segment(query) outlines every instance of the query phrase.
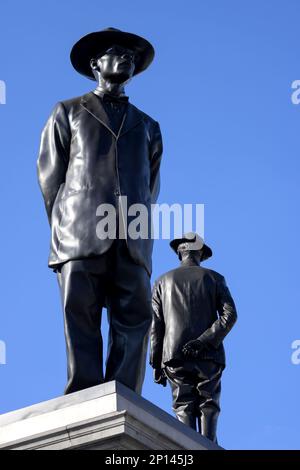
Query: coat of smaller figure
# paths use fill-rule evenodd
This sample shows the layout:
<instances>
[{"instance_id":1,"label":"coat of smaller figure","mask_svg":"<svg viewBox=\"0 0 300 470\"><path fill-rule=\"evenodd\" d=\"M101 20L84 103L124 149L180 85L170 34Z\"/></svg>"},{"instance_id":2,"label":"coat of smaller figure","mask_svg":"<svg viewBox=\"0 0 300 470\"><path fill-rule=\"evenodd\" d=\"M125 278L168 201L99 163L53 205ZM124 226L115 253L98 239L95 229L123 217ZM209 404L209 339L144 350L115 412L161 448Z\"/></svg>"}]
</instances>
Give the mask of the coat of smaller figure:
<instances>
[{"instance_id":1,"label":"coat of smaller figure","mask_svg":"<svg viewBox=\"0 0 300 470\"><path fill-rule=\"evenodd\" d=\"M171 241L170 246L178 255L181 265L158 278L154 285L152 298L153 318L151 332L151 347L150 362L154 370L154 381L164 386L169 382L172 390L173 410L179 420L196 430L209 439L216 443L217 422L220 411L221 376L225 366L225 356L223 341L237 320L236 308L230 292L222 275L212 270L204 268L199 264L213 255L211 250L198 234L191 232Z\"/></svg>"}]
</instances>

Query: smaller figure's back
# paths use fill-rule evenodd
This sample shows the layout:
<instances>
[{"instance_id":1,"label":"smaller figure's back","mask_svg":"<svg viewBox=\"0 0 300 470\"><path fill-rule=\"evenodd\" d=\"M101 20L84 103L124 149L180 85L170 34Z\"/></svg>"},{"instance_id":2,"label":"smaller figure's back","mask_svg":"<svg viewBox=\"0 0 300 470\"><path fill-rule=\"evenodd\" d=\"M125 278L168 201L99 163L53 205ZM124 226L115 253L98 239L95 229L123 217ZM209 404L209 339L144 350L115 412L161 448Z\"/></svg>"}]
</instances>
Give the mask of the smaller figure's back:
<instances>
[{"instance_id":1,"label":"smaller figure's back","mask_svg":"<svg viewBox=\"0 0 300 470\"><path fill-rule=\"evenodd\" d=\"M169 328L173 329L175 325L183 325L180 329L184 329L184 325L189 328L189 335L193 334L191 328L193 329L196 336L200 334L208 328L218 318L217 311L217 285L224 277L212 270L196 265L181 265L181 266L168 272L159 278L157 282L161 287L161 298L164 318L167 330Z\"/></svg>"}]
</instances>

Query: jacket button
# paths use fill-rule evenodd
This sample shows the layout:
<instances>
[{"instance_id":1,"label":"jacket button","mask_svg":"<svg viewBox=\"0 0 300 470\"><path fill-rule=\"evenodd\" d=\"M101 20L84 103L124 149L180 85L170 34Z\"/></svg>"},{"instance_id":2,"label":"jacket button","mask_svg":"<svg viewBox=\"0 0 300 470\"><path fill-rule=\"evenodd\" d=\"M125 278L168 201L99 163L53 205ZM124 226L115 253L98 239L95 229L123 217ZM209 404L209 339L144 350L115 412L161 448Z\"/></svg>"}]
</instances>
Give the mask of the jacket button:
<instances>
[{"instance_id":1,"label":"jacket button","mask_svg":"<svg viewBox=\"0 0 300 470\"><path fill-rule=\"evenodd\" d=\"M114 193L116 196L120 196L120 192L117 188L114 192Z\"/></svg>"}]
</instances>

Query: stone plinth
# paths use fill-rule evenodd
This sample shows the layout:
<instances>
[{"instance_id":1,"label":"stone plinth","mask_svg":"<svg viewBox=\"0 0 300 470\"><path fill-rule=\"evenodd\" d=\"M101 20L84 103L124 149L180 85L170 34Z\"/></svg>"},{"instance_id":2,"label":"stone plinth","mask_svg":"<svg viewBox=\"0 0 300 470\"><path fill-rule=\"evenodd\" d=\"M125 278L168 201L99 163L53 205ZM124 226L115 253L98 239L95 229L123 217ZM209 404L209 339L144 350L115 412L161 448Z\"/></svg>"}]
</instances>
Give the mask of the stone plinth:
<instances>
[{"instance_id":1,"label":"stone plinth","mask_svg":"<svg viewBox=\"0 0 300 470\"><path fill-rule=\"evenodd\" d=\"M72 449L109 450L138 450L142 449L163 450L197 450L220 449L219 447L178 421L170 415L151 403L117 382L110 382L105 384L60 397L0 416L0 449L33 449L56 450Z\"/></svg>"}]
</instances>

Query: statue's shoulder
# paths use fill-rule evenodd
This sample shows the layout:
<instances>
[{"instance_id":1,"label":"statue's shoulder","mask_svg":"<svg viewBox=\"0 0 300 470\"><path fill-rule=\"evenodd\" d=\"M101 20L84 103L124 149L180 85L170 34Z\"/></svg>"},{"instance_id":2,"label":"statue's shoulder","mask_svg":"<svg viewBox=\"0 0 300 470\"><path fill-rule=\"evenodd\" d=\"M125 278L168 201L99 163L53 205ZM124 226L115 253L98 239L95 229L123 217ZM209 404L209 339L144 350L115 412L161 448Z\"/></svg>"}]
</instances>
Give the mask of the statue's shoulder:
<instances>
[{"instance_id":1,"label":"statue's shoulder","mask_svg":"<svg viewBox=\"0 0 300 470\"><path fill-rule=\"evenodd\" d=\"M198 273L200 277L205 278L205 277L209 277L217 281L221 280L224 277L219 273L211 269L201 266L193 266L192 269L192 276L196 275ZM175 272L172 274L174 277L178 274L179 277L182 276L182 266L180 266L173 270Z\"/></svg>"},{"instance_id":2,"label":"statue's shoulder","mask_svg":"<svg viewBox=\"0 0 300 470\"><path fill-rule=\"evenodd\" d=\"M132 107L134 111L138 113L142 116L144 121L152 125L156 125L157 123L157 121L153 118L143 111L141 110L130 102L129 103L131 107Z\"/></svg>"},{"instance_id":3,"label":"statue's shoulder","mask_svg":"<svg viewBox=\"0 0 300 470\"><path fill-rule=\"evenodd\" d=\"M217 281L223 279L223 275L216 271L211 269L200 266L199 268L202 272L205 276L205 274L213 278Z\"/></svg>"},{"instance_id":4,"label":"statue's shoulder","mask_svg":"<svg viewBox=\"0 0 300 470\"><path fill-rule=\"evenodd\" d=\"M64 107L67 112L71 110L73 108L77 106L80 106L81 103L89 97L90 93L86 93L86 94L75 97L68 99L64 100L60 100L59 103Z\"/></svg>"},{"instance_id":5,"label":"statue's shoulder","mask_svg":"<svg viewBox=\"0 0 300 470\"><path fill-rule=\"evenodd\" d=\"M168 271L163 274L156 279L155 284L157 285L166 281L173 279L177 272L178 272L178 268L174 268L174 269Z\"/></svg>"}]
</instances>

